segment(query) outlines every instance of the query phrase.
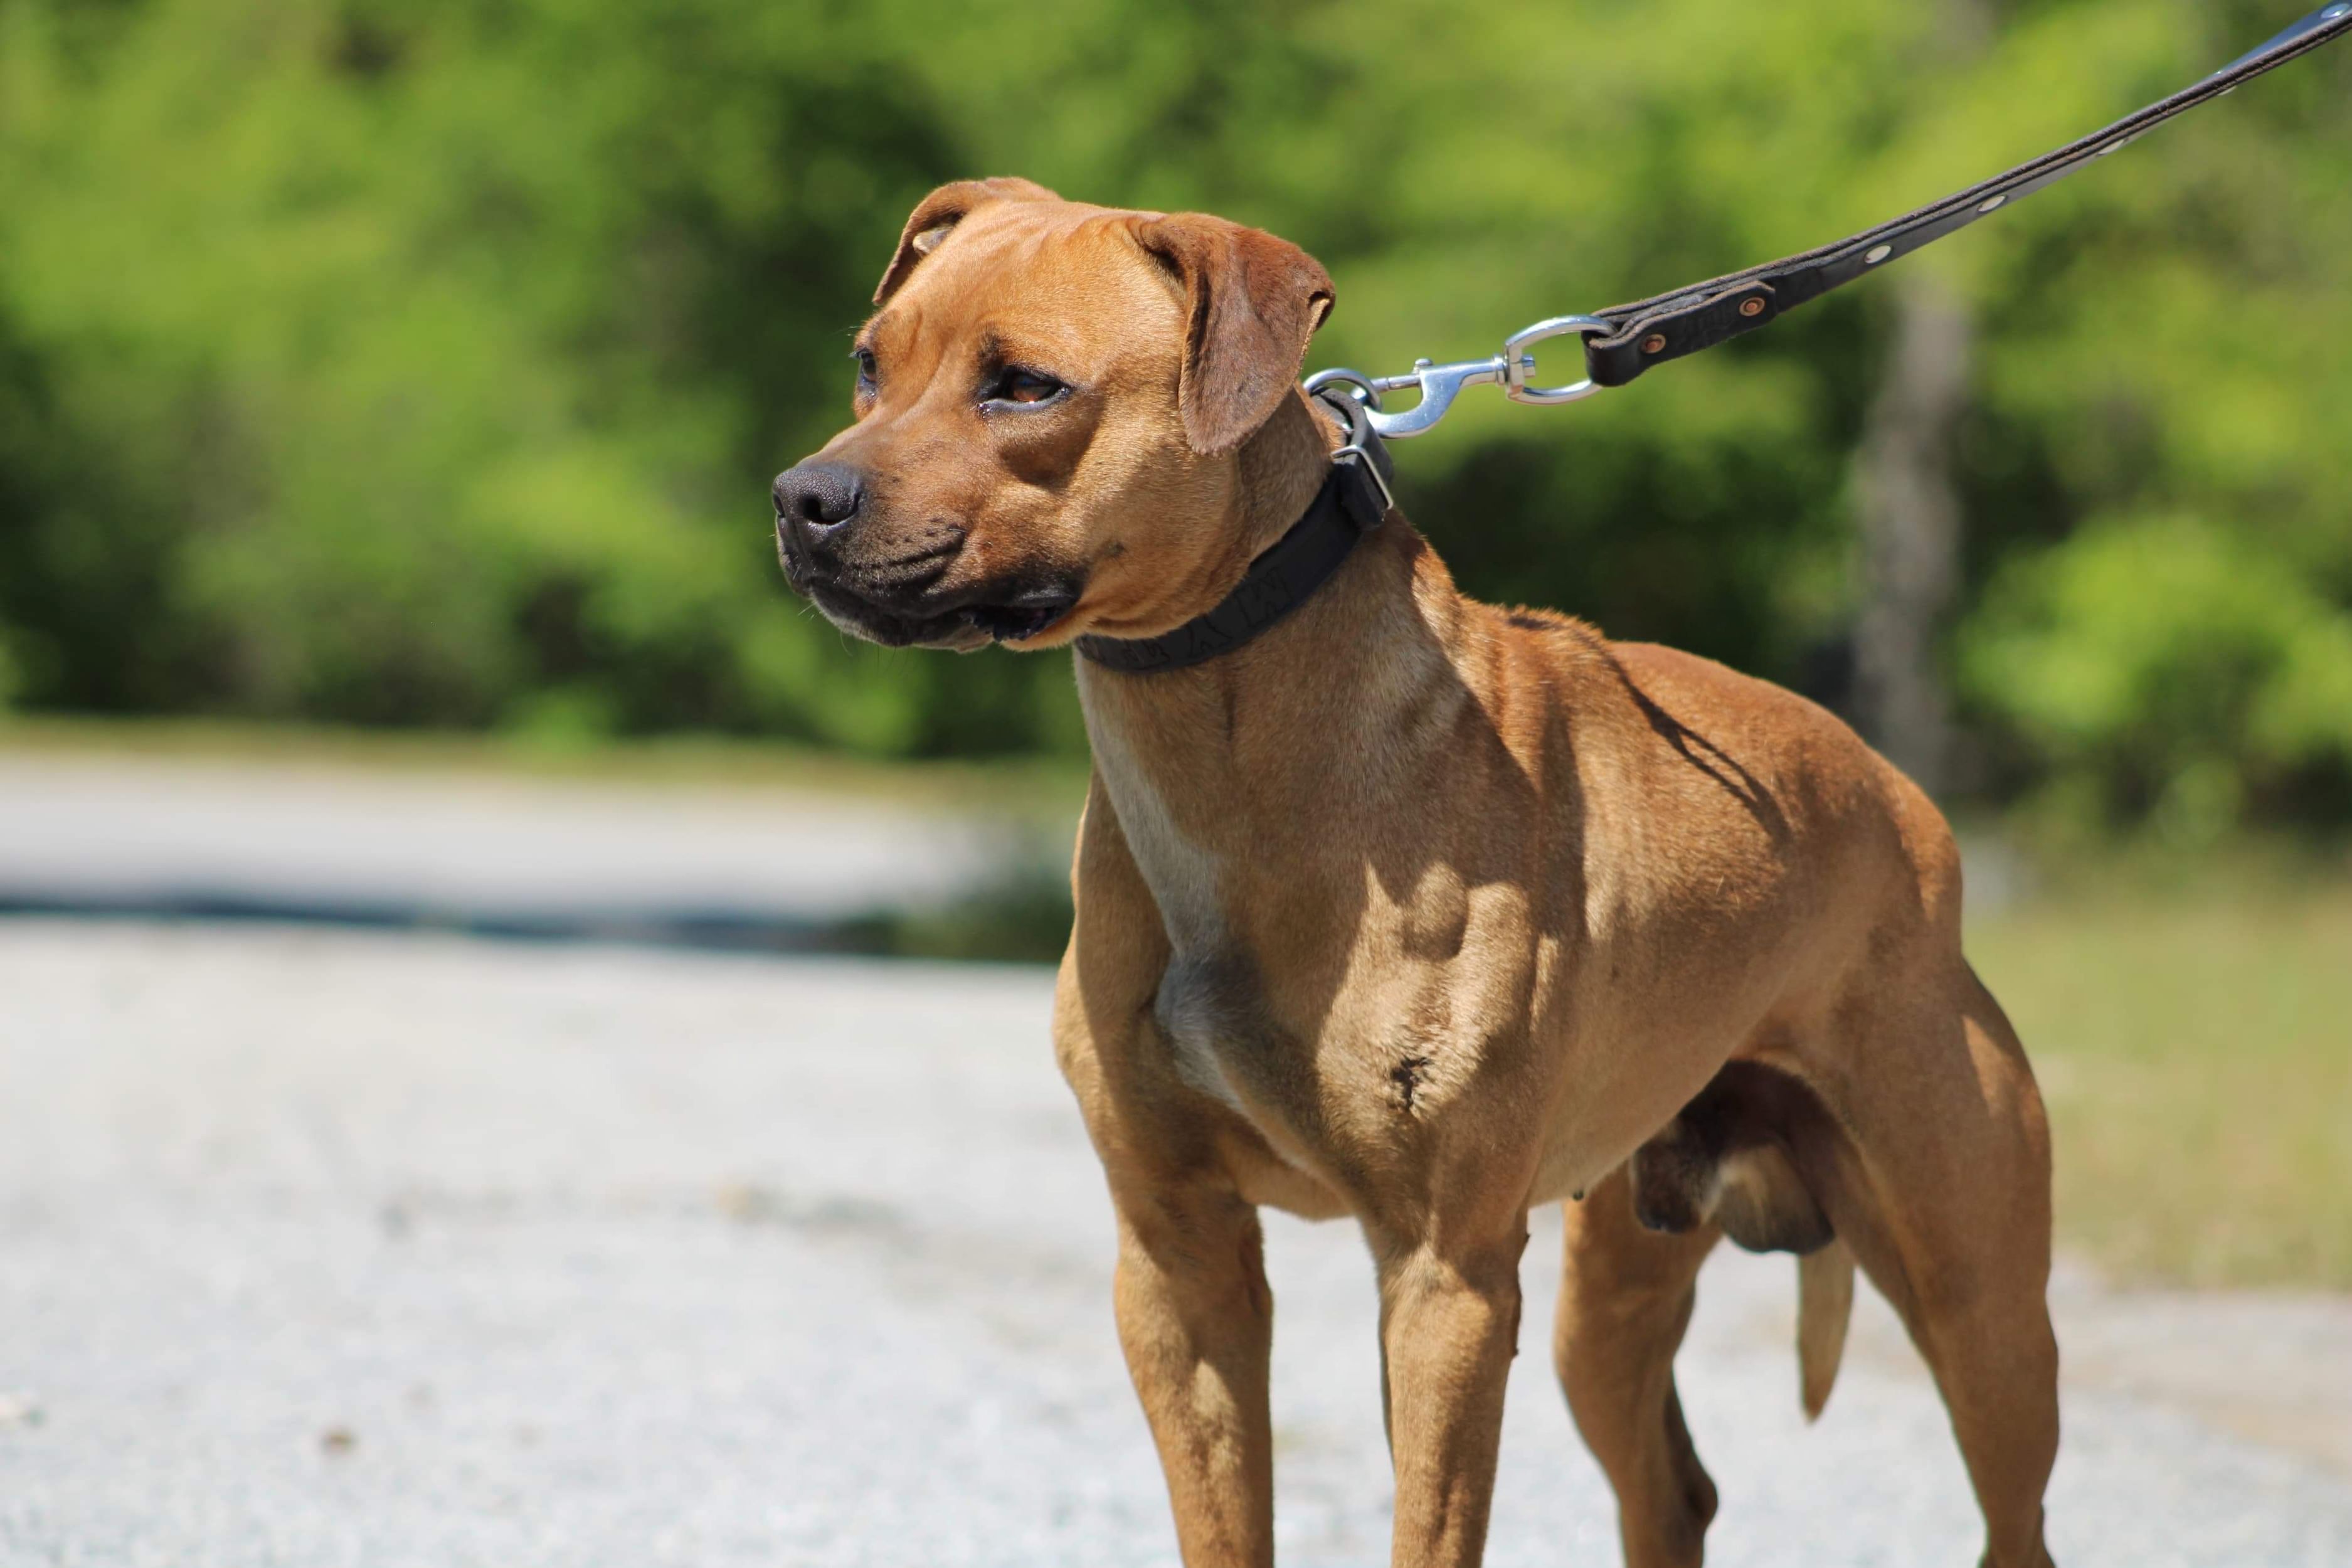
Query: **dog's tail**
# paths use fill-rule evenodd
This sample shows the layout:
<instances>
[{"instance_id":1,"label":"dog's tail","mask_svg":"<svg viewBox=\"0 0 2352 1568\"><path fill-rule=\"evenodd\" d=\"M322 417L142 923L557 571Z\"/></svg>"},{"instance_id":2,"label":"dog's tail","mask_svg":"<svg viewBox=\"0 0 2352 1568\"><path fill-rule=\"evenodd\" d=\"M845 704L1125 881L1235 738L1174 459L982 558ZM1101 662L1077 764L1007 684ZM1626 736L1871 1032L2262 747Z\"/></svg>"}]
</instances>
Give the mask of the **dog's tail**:
<instances>
[{"instance_id":1,"label":"dog's tail","mask_svg":"<svg viewBox=\"0 0 2352 1568\"><path fill-rule=\"evenodd\" d=\"M1832 1390L1846 1340L1853 1295L1855 1261L1843 1239L1832 1239L1818 1248L1799 1257L1799 1302L1797 1337L1802 1405L1808 1422L1818 1419Z\"/></svg>"}]
</instances>

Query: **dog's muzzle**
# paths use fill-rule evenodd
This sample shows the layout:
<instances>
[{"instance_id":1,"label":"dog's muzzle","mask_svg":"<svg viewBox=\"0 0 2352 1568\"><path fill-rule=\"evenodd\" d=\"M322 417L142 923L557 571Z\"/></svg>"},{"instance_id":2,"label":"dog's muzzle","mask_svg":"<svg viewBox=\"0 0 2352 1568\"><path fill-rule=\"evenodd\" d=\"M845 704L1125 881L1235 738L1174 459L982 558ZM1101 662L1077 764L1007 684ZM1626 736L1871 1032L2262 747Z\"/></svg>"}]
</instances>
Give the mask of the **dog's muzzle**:
<instances>
[{"instance_id":1,"label":"dog's muzzle","mask_svg":"<svg viewBox=\"0 0 2352 1568\"><path fill-rule=\"evenodd\" d=\"M951 586L946 584L963 549L965 535L960 528L899 553L873 556L861 547L869 492L862 476L842 464L804 463L778 476L773 489L779 557L788 584L845 632L885 646L940 647L969 651L993 642L1021 642L1038 636L1064 618L1078 600L1083 583L1071 577L1029 575Z\"/></svg>"}]
</instances>

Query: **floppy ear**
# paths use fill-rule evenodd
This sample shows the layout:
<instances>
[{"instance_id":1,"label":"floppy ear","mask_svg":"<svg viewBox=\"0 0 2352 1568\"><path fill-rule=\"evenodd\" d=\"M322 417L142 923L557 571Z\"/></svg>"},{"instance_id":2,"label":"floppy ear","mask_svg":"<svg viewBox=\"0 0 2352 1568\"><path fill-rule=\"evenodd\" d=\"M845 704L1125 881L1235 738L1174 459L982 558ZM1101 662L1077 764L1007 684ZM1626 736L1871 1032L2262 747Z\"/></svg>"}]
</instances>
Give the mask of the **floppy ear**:
<instances>
[{"instance_id":1,"label":"floppy ear","mask_svg":"<svg viewBox=\"0 0 2352 1568\"><path fill-rule=\"evenodd\" d=\"M874 302L878 307L897 291L918 263L943 241L955 224L980 206L1000 200L1061 200L1056 194L1029 181L1014 177L997 177L981 180L955 182L937 188L917 205L904 227L897 251L875 294Z\"/></svg>"},{"instance_id":2,"label":"floppy ear","mask_svg":"<svg viewBox=\"0 0 2352 1568\"><path fill-rule=\"evenodd\" d=\"M1180 408L1190 447L1209 456L1231 450L1270 418L1298 377L1309 341L1332 307L1335 288L1322 267L1298 247L1267 233L1202 214L1180 214L1142 220L1134 228L1139 242L1182 281L1186 294L1187 336L1180 384Z\"/></svg>"}]
</instances>

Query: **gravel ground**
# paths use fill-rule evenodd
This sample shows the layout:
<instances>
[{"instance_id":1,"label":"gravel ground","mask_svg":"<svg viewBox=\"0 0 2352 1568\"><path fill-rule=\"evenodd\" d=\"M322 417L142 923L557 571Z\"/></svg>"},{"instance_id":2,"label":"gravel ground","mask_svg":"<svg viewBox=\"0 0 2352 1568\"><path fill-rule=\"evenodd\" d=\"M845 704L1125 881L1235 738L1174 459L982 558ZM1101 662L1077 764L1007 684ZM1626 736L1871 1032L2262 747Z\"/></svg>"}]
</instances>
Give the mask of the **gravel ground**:
<instances>
[{"instance_id":1,"label":"gravel ground","mask_svg":"<svg viewBox=\"0 0 2352 1568\"><path fill-rule=\"evenodd\" d=\"M0 1563L241 1568L850 1565L1167 1564L1175 1560L1155 1466L1120 1368L1108 1310L1110 1233L1100 1180L1043 1039L1048 981L1034 972L896 967L313 931L0 921ZM2071 1274L2059 1293L2071 1377L2050 1534L2062 1562L2336 1568L2352 1562L2352 1471L2332 1442L2352 1425L2345 1304L2316 1300L2114 1296ZM1709 1267L1681 1375L1691 1424L1724 1492L1710 1561L1725 1565L1973 1563L1978 1525L1938 1405L1884 1307L1866 1294L1843 1383L1820 1426L1798 1415L1789 1262L1726 1253ZM1386 1502L1369 1268L1349 1229L1272 1220L1282 1549L1290 1565L1384 1562ZM1489 1562L1498 1565L1615 1562L1611 1503L1551 1385L1544 1346L1553 1258L1538 1235Z\"/></svg>"},{"instance_id":2,"label":"gravel ground","mask_svg":"<svg viewBox=\"0 0 2352 1568\"><path fill-rule=\"evenodd\" d=\"M684 786L379 771L327 763L0 751L0 907L75 912L227 909L375 923L433 923L566 931L661 931L677 925L790 930L871 913L944 903L1001 868L1018 847L1003 824L770 788Z\"/></svg>"}]
</instances>

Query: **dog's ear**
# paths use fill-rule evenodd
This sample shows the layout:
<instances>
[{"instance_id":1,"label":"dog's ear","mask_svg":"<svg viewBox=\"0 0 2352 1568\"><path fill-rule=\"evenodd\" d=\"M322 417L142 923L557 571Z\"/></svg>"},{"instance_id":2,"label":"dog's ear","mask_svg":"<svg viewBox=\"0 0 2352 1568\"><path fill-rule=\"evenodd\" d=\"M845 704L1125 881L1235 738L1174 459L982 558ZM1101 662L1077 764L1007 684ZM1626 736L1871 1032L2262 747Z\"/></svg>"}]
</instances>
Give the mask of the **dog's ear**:
<instances>
[{"instance_id":1,"label":"dog's ear","mask_svg":"<svg viewBox=\"0 0 2352 1568\"><path fill-rule=\"evenodd\" d=\"M1032 182L1015 177L995 177L980 180L954 182L937 188L918 204L906 223L895 256L875 293L874 303L879 306L899 289L915 267L941 243L954 226L976 208L1001 200L1061 200L1056 194Z\"/></svg>"},{"instance_id":2,"label":"dog's ear","mask_svg":"<svg viewBox=\"0 0 2352 1568\"><path fill-rule=\"evenodd\" d=\"M1231 451L1270 418L1297 380L1310 340L1334 303L1334 286L1322 267L1298 247L1270 234L1207 215L1180 214L1144 219L1134 229L1141 246L1181 281L1186 296L1187 336L1180 385L1180 406L1189 446L1204 456Z\"/></svg>"}]
</instances>

